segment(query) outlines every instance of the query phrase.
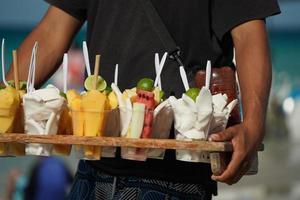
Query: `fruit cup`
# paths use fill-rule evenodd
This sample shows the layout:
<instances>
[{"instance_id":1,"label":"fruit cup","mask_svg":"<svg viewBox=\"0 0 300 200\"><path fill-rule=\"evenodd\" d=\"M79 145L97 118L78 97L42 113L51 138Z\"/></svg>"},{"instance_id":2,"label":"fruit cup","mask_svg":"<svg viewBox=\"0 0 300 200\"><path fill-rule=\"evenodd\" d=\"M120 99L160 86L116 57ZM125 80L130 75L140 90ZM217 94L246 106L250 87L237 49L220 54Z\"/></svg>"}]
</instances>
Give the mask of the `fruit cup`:
<instances>
[{"instance_id":1,"label":"fruit cup","mask_svg":"<svg viewBox=\"0 0 300 200\"><path fill-rule=\"evenodd\" d=\"M128 138L138 139L143 138L147 138L142 135L145 126L148 122L148 125L152 124L152 121L146 120L146 116L150 114L154 115L153 114L153 111L149 110L147 112L145 105L146 104L138 103L134 103L133 105L133 109L131 110L127 110L128 113L132 113L131 121L129 126L128 131L125 137ZM124 159L142 161L146 161L148 149L134 148L125 147L121 148L121 157ZM120 109L122 113L122 108L120 108Z\"/></svg>"},{"instance_id":2,"label":"fruit cup","mask_svg":"<svg viewBox=\"0 0 300 200\"><path fill-rule=\"evenodd\" d=\"M109 110L106 112L105 113L106 117L103 134L105 134L102 136L109 137L120 137L120 112L118 108L114 108L116 109ZM102 147L102 157L106 157L111 158L115 157L116 153L116 147Z\"/></svg>"},{"instance_id":3,"label":"fruit cup","mask_svg":"<svg viewBox=\"0 0 300 200\"><path fill-rule=\"evenodd\" d=\"M12 133L14 131L14 127L16 119L17 112L19 108L20 104L20 99L19 94L15 88L8 86L4 89L0 89L0 122L1 120L0 127L0 134ZM0 156L6 156L10 153L8 151L10 145L6 144L0 143Z\"/></svg>"},{"instance_id":4,"label":"fruit cup","mask_svg":"<svg viewBox=\"0 0 300 200\"><path fill-rule=\"evenodd\" d=\"M173 110L170 104L166 101L161 103L162 104L157 107L160 108L161 106L161 109L155 109L154 114L154 118L151 137L155 139L169 139L170 134L174 118L174 115ZM165 149L149 149L148 154L148 158L157 159L163 159L165 154Z\"/></svg>"},{"instance_id":5,"label":"fruit cup","mask_svg":"<svg viewBox=\"0 0 300 200\"><path fill-rule=\"evenodd\" d=\"M71 110L72 116L73 134L77 136L86 137L84 136L93 137L99 137L104 135L103 132L105 126L106 116L108 116L110 111L105 110L105 111L82 110ZM97 146L90 146L76 145L75 148L75 152L78 158L88 160L100 160L101 156L101 147Z\"/></svg>"}]
</instances>

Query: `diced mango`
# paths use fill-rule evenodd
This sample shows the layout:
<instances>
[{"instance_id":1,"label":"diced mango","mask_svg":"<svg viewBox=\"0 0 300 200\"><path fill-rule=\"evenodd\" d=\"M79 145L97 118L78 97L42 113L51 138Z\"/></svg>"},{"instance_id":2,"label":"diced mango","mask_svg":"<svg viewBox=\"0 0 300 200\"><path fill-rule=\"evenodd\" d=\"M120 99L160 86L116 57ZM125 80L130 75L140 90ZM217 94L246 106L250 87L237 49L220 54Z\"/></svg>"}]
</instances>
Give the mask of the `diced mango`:
<instances>
[{"instance_id":1,"label":"diced mango","mask_svg":"<svg viewBox=\"0 0 300 200\"><path fill-rule=\"evenodd\" d=\"M58 129L58 133L61 135L71 135L70 131L69 130L70 128L68 127L72 126L71 119L69 114L69 110L66 106L62 111L60 120ZM58 154L59 155L63 155L67 156L70 155L71 151L71 145L54 145L53 147L54 153Z\"/></svg>"},{"instance_id":2,"label":"diced mango","mask_svg":"<svg viewBox=\"0 0 300 200\"><path fill-rule=\"evenodd\" d=\"M113 92L112 92L108 95L109 109L114 109L118 107L118 100L116 94Z\"/></svg>"},{"instance_id":3,"label":"diced mango","mask_svg":"<svg viewBox=\"0 0 300 200\"><path fill-rule=\"evenodd\" d=\"M8 133L13 131L14 123L16 115L16 113L19 107L20 103L20 98L19 94L17 90L9 86L8 86L4 89L0 90L0 134ZM6 154L7 146L4 144L0 144L0 155L2 154Z\"/></svg>"},{"instance_id":4,"label":"diced mango","mask_svg":"<svg viewBox=\"0 0 300 200\"><path fill-rule=\"evenodd\" d=\"M82 108L84 112L84 135L87 136L102 136L103 134L105 110L105 107L107 103L107 99L106 95L100 92L95 90L91 90L82 96ZM100 159L101 152L101 148L94 146L96 147L91 146L93 147L86 147L85 150L85 156L89 158L93 157L96 159Z\"/></svg>"}]
</instances>

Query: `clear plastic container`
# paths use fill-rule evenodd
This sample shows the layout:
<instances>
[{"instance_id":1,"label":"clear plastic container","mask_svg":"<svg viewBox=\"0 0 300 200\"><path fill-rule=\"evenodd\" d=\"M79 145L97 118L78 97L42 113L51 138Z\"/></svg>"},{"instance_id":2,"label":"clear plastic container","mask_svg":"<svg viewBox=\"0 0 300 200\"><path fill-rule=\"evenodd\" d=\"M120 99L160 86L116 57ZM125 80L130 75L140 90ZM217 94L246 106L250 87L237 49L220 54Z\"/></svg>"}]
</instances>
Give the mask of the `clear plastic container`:
<instances>
[{"instance_id":1,"label":"clear plastic container","mask_svg":"<svg viewBox=\"0 0 300 200\"><path fill-rule=\"evenodd\" d=\"M153 122L152 134L152 138L157 139L169 139L170 133L174 119L174 115L173 110L171 106L167 106L163 108L156 114L156 115ZM148 158L157 159L163 159L165 154L165 149L149 149L148 154Z\"/></svg>"},{"instance_id":2,"label":"clear plastic container","mask_svg":"<svg viewBox=\"0 0 300 200\"><path fill-rule=\"evenodd\" d=\"M62 112L61 115L60 122L59 120L58 133L56 134L63 135L73 135L72 122L71 113L67 107L65 107ZM59 145L55 144L57 145L53 145L53 150L52 154L54 155L67 156L71 155L72 145Z\"/></svg>"},{"instance_id":3,"label":"clear plastic container","mask_svg":"<svg viewBox=\"0 0 300 200\"><path fill-rule=\"evenodd\" d=\"M117 108L106 112L106 122L104 126L103 136L108 137L120 137L120 131L121 127L120 120L120 113L118 108ZM102 147L102 157L113 158L116 156L116 147Z\"/></svg>"},{"instance_id":4,"label":"clear plastic container","mask_svg":"<svg viewBox=\"0 0 300 200\"><path fill-rule=\"evenodd\" d=\"M20 133L20 134L24 133L24 114L23 105L21 105L18 109L16 115L16 117L14 121L14 133ZM12 143L8 145L8 151L10 156L24 156L25 154L25 144L17 143Z\"/></svg>"},{"instance_id":5,"label":"clear plastic container","mask_svg":"<svg viewBox=\"0 0 300 200\"><path fill-rule=\"evenodd\" d=\"M73 134L77 136L86 137L84 136L93 137L99 137L104 135L104 129L106 122L106 118L108 114L110 111L109 110L99 111L81 111L71 110L72 116ZM100 160L102 152L102 148L98 146L89 146L75 145L75 152L76 156L80 159L91 160Z\"/></svg>"},{"instance_id":6,"label":"clear plastic container","mask_svg":"<svg viewBox=\"0 0 300 200\"><path fill-rule=\"evenodd\" d=\"M176 123L183 123L183 121L178 122L181 119L175 117L175 138L176 140L189 141L197 141L206 140L206 136L207 136L210 129L210 127L212 119L212 114L203 113L202 115L207 117L206 119L202 121L201 126L199 125L198 129L194 129L194 128L185 132L181 132L177 130L176 129ZM209 162L209 154L206 152L201 151L181 150L176 150L176 159L181 161L192 162L205 162L203 163Z\"/></svg>"},{"instance_id":7,"label":"clear plastic container","mask_svg":"<svg viewBox=\"0 0 300 200\"><path fill-rule=\"evenodd\" d=\"M142 110L133 108L132 112L132 116L127 134L126 135L127 138L133 138L137 139L141 138L151 138L151 133L153 121L153 110ZM121 150L121 156L123 159L141 161L146 161L148 156L148 149L144 148L140 148L122 147Z\"/></svg>"},{"instance_id":8,"label":"clear plastic container","mask_svg":"<svg viewBox=\"0 0 300 200\"><path fill-rule=\"evenodd\" d=\"M23 107L21 106L17 109L16 113L16 117L11 115L12 111L7 109L1 109L2 116L0 116L0 120L2 124L0 128L0 131L2 131L6 128L6 132L0 134L15 133L23 133L24 131L24 116ZM0 143L0 156L21 156L25 155L25 146L24 144L16 143L10 143L8 144ZM8 127L3 127L5 126L10 126Z\"/></svg>"},{"instance_id":9,"label":"clear plastic container","mask_svg":"<svg viewBox=\"0 0 300 200\"><path fill-rule=\"evenodd\" d=\"M43 121L42 120L38 122L33 119L25 119L25 133L29 135L56 135L58 130L59 123L60 117L60 113L55 113L51 112L50 114L49 112L49 118ZM43 156L51 156L53 148L53 144L45 144L29 143L31 144L26 144L26 150L25 148L26 155ZM25 114L26 116L26 111Z\"/></svg>"}]
</instances>

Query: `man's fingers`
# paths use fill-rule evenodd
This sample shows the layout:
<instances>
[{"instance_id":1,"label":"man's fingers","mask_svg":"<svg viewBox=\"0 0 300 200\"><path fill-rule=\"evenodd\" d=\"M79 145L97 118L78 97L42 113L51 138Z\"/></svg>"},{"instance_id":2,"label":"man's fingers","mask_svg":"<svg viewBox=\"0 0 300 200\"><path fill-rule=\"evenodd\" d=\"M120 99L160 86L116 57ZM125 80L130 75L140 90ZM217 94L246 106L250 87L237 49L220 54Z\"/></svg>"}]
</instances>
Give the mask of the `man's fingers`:
<instances>
[{"instance_id":1,"label":"man's fingers","mask_svg":"<svg viewBox=\"0 0 300 200\"><path fill-rule=\"evenodd\" d=\"M250 168L251 164L251 162L246 161L248 162L243 163L243 166L237 174L235 178L229 183L227 183L231 185L237 183L247 172Z\"/></svg>"},{"instance_id":2,"label":"man's fingers","mask_svg":"<svg viewBox=\"0 0 300 200\"><path fill-rule=\"evenodd\" d=\"M224 131L219 133L213 134L210 136L210 140L215 141L213 142L217 142L230 141L232 138L233 140L234 134L234 130L233 128L229 128L225 130Z\"/></svg>"},{"instance_id":3,"label":"man's fingers","mask_svg":"<svg viewBox=\"0 0 300 200\"><path fill-rule=\"evenodd\" d=\"M241 165L244 159L244 157L241 153L237 152L234 152L232 156L232 158L226 170L219 176L214 176L213 174L212 178L213 180L221 182L228 182L232 181L236 177L238 172L239 172L239 168L241 168Z\"/></svg>"}]
</instances>

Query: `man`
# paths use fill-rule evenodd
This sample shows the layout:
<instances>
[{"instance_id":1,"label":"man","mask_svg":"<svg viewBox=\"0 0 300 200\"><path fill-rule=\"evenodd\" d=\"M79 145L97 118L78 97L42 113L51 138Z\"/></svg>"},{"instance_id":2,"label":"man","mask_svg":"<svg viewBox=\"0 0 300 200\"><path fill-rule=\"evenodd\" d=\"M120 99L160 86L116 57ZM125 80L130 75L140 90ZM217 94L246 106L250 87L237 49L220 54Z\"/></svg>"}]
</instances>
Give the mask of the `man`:
<instances>
[{"instance_id":1,"label":"man","mask_svg":"<svg viewBox=\"0 0 300 200\"><path fill-rule=\"evenodd\" d=\"M211 137L215 141L231 141L234 149L231 161L224 173L219 176L211 176L210 167L206 164L198 164L175 161L173 152L168 152L164 160L150 160L146 162L137 162L118 159L102 159L96 162L80 162L74 185L70 195L71 199L177 199L211 199L212 194L216 194L216 184L213 180L230 184L237 183L249 168L252 158L263 138L265 117L271 80L271 67L264 19L269 16L280 12L276 0L176 0L151 0L154 6L170 33L182 51L181 57L190 78L194 75L197 70L203 69L207 60L212 60L213 67L232 66L233 46L236 50L237 70L240 80L244 119L243 123L239 124ZM119 62L119 86L123 89L133 87L141 77L154 77L153 56L155 52L161 53L165 51L164 45L148 19L139 0L45 0L51 4L48 11L36 28L32 31L19 48L18 58L21 68L22 79L26 80L31 49L35 41L39 41L39 49L37 59L36 83L41 84L54 73L61 62L63 53L67 51L74 36L86 20L87 22L87 37L91 61L97 53L102 55L101 68L101 75L110 83L113 78L113 66ZM162 84L166 93L180 96L184 90L179 76L178 63L169 59L162 74ZM9 71L8 78L13 78L13 72Z\"/></svg>"}]
</instances>

